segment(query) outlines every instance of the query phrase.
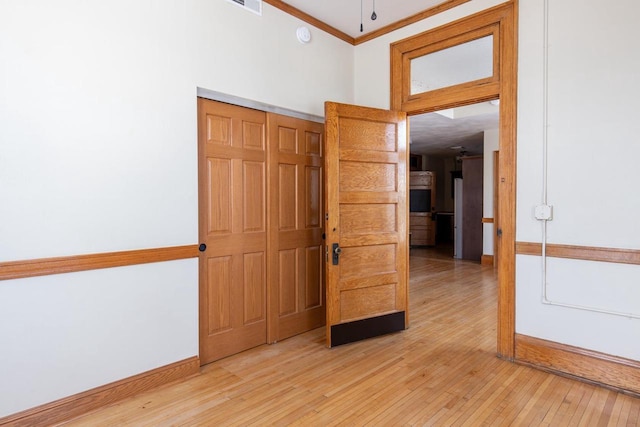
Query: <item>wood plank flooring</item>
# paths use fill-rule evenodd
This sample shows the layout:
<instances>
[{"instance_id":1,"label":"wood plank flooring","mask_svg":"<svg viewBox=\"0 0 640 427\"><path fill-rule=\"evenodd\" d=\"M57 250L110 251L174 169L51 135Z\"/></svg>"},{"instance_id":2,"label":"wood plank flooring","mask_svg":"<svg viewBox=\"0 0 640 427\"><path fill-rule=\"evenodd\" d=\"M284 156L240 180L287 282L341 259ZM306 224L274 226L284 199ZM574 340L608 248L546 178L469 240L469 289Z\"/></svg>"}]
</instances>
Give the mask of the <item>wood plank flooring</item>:
<instances>
[{"instance_id":1,"label":"wood plank flooring","mask_svg":"<svg viewBox=\"0 0 640 427\"><path fill-rule=\"evenodd\" d=\"M432 250L411 249L410 328L403 332L331 349L325 348L322 328L286 340L274 345L265 345L205 366L200 375L141 394L69 422L65 426L262 426L266 425L325 426L399 425L412 426L640 426L640 399L495 358L496 332L496 280L493 267L457 260Z\"/></svg>"}]
</instances>

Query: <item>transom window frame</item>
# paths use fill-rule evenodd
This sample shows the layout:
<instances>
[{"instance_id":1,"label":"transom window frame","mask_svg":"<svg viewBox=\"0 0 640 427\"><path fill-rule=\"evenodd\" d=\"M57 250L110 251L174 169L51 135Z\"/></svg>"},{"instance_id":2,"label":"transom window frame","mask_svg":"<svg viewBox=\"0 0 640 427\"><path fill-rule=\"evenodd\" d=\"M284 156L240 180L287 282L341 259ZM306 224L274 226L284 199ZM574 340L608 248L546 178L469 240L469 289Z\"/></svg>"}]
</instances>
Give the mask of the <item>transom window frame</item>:
<instances>
[{"instance_id":1,"label":"transom window frame","mask_svg":"<svg viewBox=\"0 0 640 427\"><path fill-rule=\"evenodd\" d=\"M498 9L504 9L504 5L411 37L391 44L391 109L417 114L493 99L501 93L502 58L505 40L505 31L504 18ZM488 36L493 36L493 74L489 77L466 82L429 91L411 94L411 60L475 40ZM468 98L477 100L469 103Z\"/></svg>"},{"instance_id":2,"label":"transom window frame","mask_svg":"<svg viewBox=\"0 0 640 427\"><path fill-rule=\"evenodd\" d=\"M404 53L402 56L402 71L403 75L402 100L406 107L412 109L416 105L439 97L441 93L445 95L452 90L464 91L478 86L493 85L498 84L500 79L499 66L499 44L498 25L492 25L492 26L468 32L459 36L422 46ZM443 51L488 36L493 36L492 65L492 75L488 77L464 82L454 85L417 93L411 93L412 68L411 65L412 60L437 52ZM418 40L411 40L411 44L415 44ZM487 88L493 92L495 88Z\"/></svg>"}]
</instances>

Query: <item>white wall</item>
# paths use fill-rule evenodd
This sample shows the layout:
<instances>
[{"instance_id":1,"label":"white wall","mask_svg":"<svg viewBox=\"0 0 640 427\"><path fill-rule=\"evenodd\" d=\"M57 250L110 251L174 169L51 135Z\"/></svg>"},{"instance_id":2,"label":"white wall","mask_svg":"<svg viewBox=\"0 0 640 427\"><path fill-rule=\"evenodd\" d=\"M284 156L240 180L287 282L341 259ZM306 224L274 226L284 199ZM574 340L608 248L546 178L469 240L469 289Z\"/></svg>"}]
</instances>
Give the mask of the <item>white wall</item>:
<instances>
[{"instance_id":1,"label":"white wall","mask_svg":"<svg viewBox=\"0 0 640 427\"><path fill-rule=\"evenodd\" d=\"M640 198L636 197L640 173L636 165L640 152L637 136L640 132L640 122L637 118L637 100L640 96L640 52L636 46L640 31L635 18L640 12L640 4L633 0L623 0L607 4L597 1L562 0L548 2L548 85L547 112L548 203L554 207L553 220L548 223L548 243L617 248L638 248L640 228L634 227L640 208ZM640 320L629 317L640 315L640 266L548 258L546 265L546 282L549 304L542 304L543 265L539 257L517 256L516 329L519 333L595 350L640 361ZM539 242L543 239L542 224L534 219L533 208L543 202L544 187L543 178L545 129L544 40L545 16L542 1L520 1L519 62L517 240ZM593 310L619 312L629 316L601 313ZM581 308L568 308L560 305L575 305Z\"/></svg>"},{"instance_id":2,"label":"white wall","mask_svg":"<svg viewBox=\"0 0 640 427\"><path fill-rule=\"evenodd\" d=\"M0 282L0 340L2 344L0 355L0 413L4 415L37 405L197 355L198 349L198 330L197 297L198 293L197 260L191 259L162 263L150 264Z\"/></svg>"},{"instance_id":3,"label":"white wall","mask_svg":"<svg viewBox=\"0 0 640 427\"><path fill-rule=\"evenodd\" d=\"M311 114L323 115L323 101L353 102L353 46L312 28L312 43L300 45L294 34L301 21L265 4L262 18L221 0L72 1L57 2L12 0L0 2L0 260L7 261L170 246L197 243L197 160L196 87L201 87ZM190 260L0 282L0 397L0 417L21 410L196 355L197 350L197 260Z\"/></svg>"},{"instance_id":4,"label":"white wall","mask_svg":"<svg viewBox=\"0 0 640 427\"><path fill-rule=\"evenodd\" d=\"M193 243L197 240L195 92L198 86L322 116L324 100L352 101L352 46L314 29L312 43L303 46L294 37L299 21L266 5L262 18L221 0L110 2L23 2L17 1L2 2L0 29L2 56L0 109L2 152L0 168L2 207L0 261Z\"/></svg>"},{"instance_id":5,"label":"white wall","mask_svg":"<svg viewBox=\"0 0 640 427\"><path fill-rule=\"evenodd\" d=\"M494 218L494 157L493 152L499 150L499 129L484 130L483 154L483 218ZM494 223L483 223L483 255L494 255Z\"/></svg>"},{"instance_id":6,"label":"white wall","mask_svg":"<svg viewBox=\"0 0 640 427\"><path fill-rule=\"evenodd\" d=\"M549 162L548 187L549 203L554 206L554 219L549 224L548 238L551 243L638 249L640 228L634 226L640 207L636 186L640 179L640 169L634 165L640 156L640 144L635 143L640 132L640 121L635 117L640 93L637 77L640 73L640 52L636 46L640 31L635 19L640 11L640 4L633 0L605 3L594 0L550 1L549 41ZM517 186L517 241L542 242L542 226L533 216L534 207L543 201L543 80L544 0L519 0ZM640 324L637 319L541 304L541 258L518 256L516 286L516 329L519 333L639 360ZM640 315L640 298L636 298L640 281L640 268L583 261L554 260L549 263L548 280L553 288L550 295L561 303L590 305L612 311L630 311ZM357 46L355 56L355 99L357 103L382 108L389 108L389 44L450 21L495 5L501 1L474 0L446 12ZM594 273L588 276L567 274L574 268L584 268Z\"/></svg>"}]
</instances>

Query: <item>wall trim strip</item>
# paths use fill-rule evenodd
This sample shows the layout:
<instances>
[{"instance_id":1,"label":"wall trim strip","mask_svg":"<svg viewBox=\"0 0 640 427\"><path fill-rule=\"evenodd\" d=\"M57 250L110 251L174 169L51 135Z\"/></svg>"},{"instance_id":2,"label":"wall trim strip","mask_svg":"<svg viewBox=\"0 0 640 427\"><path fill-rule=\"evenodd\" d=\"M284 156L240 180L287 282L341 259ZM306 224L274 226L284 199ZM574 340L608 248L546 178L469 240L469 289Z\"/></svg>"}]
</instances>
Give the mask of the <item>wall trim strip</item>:
<instances>
[{"instance_id":1,"label":"wall trim strip","mask_svg":"<svg viewBox=\"0 0 640 427\"><path fill-rule=\"evenodd\" d=\"M158 262L162 262L182 259L195 258L199 256L198 245L181 246L127 251L93 254L39 259L5 262L0 263L0 280L6 280L65 273L69 273L89 270L133 265Z\"/></svg>"},{"instance_id":2,"label":"wall trim strip","mask_svg":"<svg viewBox=\"0 0 640 427\"><path fill-rule=\"evenodd\" d=\"M631 249L609 248L554 244L546 244L546 255L550 257L616 263L640 265L640 250ZM525 255L542 256L542 247L541 243L525 242L516 242L516 254L521 255Z\"/></svg>"},{"instance_id":3,"label":"wall trim strip","mask_svg":"<svg viewBox=\"0 0 640 427\"><path fill-rule=\"evenodd\" d=\"M75 418L88 412L134 395L174 381L186 378L199 373L200 369L200 359L195 356L190 358L180 361L133 376L43 405L0 418L0 426L48 426Z\"/></svg>"},{"instance_id":4,"label":"wall trim strip","mask_svg":"<svg viewBox=\"0 0 640 427\"><path fill-rule=\"evenodd\" d=\"M494 222L494 218L484 218L483 216L482 221L482 223L485 224L493 224Z\"/></svg>"},{"instance_id":5,"label":"wall trim strip","mask_svg":"<svg viewBox=\"0 0 640 427\"><path fill-rule=\"evenodd\" d=\"M540 243L524 242L516 242L516 255L523 255L542 256L542 247Z\"/></svg>"},{"instance_id":6,"label":"wall trim strip","mask_svg":"<svg viewBox=\"0 0 640 427\"><path fill-rule=\"evenodd\" d=\"M640 362L594 351L519 334L516 334L516 362L524 364L558 374L568 376L599 385L604 386L640 397Z\"/></svg>"}]
</instances>

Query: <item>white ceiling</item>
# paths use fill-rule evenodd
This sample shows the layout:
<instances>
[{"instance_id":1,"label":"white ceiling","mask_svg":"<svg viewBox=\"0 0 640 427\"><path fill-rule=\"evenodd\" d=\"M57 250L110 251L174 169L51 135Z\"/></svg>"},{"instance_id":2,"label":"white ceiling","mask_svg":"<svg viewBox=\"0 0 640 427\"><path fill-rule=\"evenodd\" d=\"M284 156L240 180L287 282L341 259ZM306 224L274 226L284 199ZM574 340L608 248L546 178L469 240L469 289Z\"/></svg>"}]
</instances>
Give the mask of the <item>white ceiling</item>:
<instances>
[{"instance_id":1,"label":"white ceiling","mask_svg":"<svg viewBox=\"0 0 640 427\"><path fill-rule=\"evenodd\" d=\"M445 157L458 155L462 151L469 155L479 155L483 153L484 130L497 129L499 125L499 107L496 103L484 102L482 103L409 117L410 135L411 144L410 149L411 153Z\"/></svg>"},{"instance_id":2,"label":"white ceiling","mask_svg":"<svg viewBox=\"0 0 640 427\"><path fill-rule=\"evenodd\" d=\"M443 3L449 0L284 0L284 2L349 35L355 38L363 35ZM377 20L371 20L374 1ZM361 12L361 1L362 1L362 14L363 32L360 32Z\"/></svg>"},{"instance_id":3,"label":"white ceiling","mask_svg":"<svg viewBox=\"0 0 640 427\"><path fill-rule=\"evenodd\" d=\"M483 154L483 130L498 128L498 106L485 103L470 106L460 107L438 113L431 113L410 117L410 138L412 142L409 150L413 153L444 157L457 155L462 149L454 149L450 147L461 147L468 155ZM356 38L444 3L449 0L285 0L284 2L349 35ZM377 20L371 20L374 4ZM360 32L361 12L362 3L362 14L363 32Z\"/></svg>"}]
</instances>

